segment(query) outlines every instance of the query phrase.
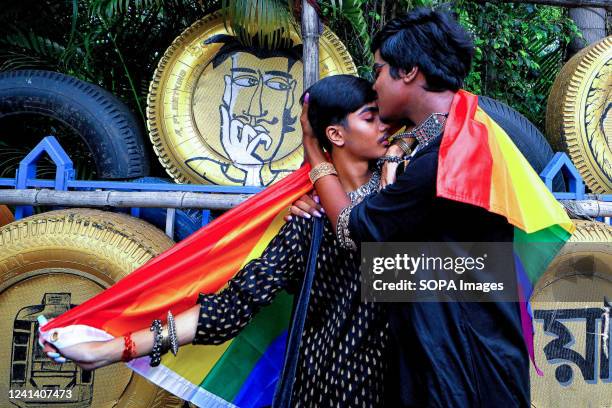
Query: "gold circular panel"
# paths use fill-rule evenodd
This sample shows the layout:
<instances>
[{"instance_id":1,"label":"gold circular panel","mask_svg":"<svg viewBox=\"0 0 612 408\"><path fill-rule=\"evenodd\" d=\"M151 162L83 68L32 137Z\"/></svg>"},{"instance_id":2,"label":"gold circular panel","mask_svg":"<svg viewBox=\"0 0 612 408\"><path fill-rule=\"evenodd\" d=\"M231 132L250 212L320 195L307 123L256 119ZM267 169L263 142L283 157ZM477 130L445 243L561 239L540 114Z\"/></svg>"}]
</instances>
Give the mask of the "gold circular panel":
<instances>
[{"instance_id":1,"label":"gold circular panel","mask_svg":"<svg viewBox=\"0 0 612 408\"><path fill-rule=\"evenodd\" d=\"M93 371L85 371L72 362L57 364L43 354L37 342L38 315L42 314L49 318L53 318L96 295L130 272L171 246L173 242L160 231L143 221L123 215L94 210L76 209L49 212L19 220L0 229L0 328L5 335L0 336L0 407L39 407L143 407L181 407L182 401L157 387L121 364L115 364ZM56 390L58 394L46 397L42 394Z\"/></svg>"},{"instance_id":2,"label":"gold circular panel","mask_svg":"<svg viewBox=\"0 0 612 408\"><path fill-rule=\"evenodd\" d=\"M610 306L604 299L612 300L612 227L600 222L574 221L578 228L553 261L534 289L531 301L535 328L534 348L537 365L545 375L539 376L531 366L531 394L532 406L539 408L556 407L608 407L610 403L610 383L612 379L612 361L610 353Z\"/></svg>"},{"instance_id":3,"label":"gold circular panel","mask_svg":"<svg viewBox=\"0 0 612 408\"><path fill-rule=\"evenodd\" d=\"M568 61L555 80L548 100L546 122L546 130L552 145L559 150L566 149L586 183L594 193L612 193L612 36L601 40L582 50Z\"/></svg>"},{"instance_id":4,"label":"gold circular panel","mask_svg":"<svg viewBox=\"0 0 612 408\"><path fill-rule=\"evenodd\" d=\"M301 42L297 32L291 37L296 47L278 51L270 51L242 47L225 29L221 15L215 12L195 23L176 39L161 59L150 87L147 112L149 133L156 153L169 174L179 183L206 183L224 185L267 186L298 168L303 160L299 114L301 110L299 99L303 91L302 82ZM320 77L337 74L356 74L356 68L346 49L334 33L325 27L320 39Z\"/></svg>"}]
</instances>

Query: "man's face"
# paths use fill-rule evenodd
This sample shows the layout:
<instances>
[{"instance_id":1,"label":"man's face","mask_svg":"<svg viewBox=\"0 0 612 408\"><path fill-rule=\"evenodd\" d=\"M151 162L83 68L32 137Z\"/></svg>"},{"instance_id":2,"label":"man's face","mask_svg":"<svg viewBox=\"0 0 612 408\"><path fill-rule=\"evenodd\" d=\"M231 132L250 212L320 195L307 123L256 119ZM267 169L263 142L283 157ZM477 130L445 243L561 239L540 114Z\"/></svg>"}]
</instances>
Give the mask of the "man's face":
<instances>
[{"instance_id":1,"label":"man's face","mask_svg":"<svg viewBox=\"0 0 612 408\"><path fill-rule=\"evenodd\" d=\"M403 113L407 97L408 90L402 79L403 78L395 79L390 75L390 68L388 63L382 59L379 51L375 51L375 62L373 67L375 78L373 88L377 95L377 102L379 110L379 114L382 121L389 124L400 122L405 119Z\"/></svg>"},{"instance_id":2,"label":"man's face","mask_svg":"<svg viewBox=\"0 0 612 408\"><path fill-rule=\"evenodd\" d=\"M283 57L268 58L261 60L249 53L240 52L231 56L232 66L229 75L225 75L225 89L223 98L224 104L229 108L229 115L232 120L238 120L255 128L259 132L269 135L270 143L260 143L252 154L258 157L264 162L273 159L282 141L289 124L285 123L284 116L289 113L294 104L296 83L292 71L287 72L288 59Z\"/></svg>"}]
</instances>

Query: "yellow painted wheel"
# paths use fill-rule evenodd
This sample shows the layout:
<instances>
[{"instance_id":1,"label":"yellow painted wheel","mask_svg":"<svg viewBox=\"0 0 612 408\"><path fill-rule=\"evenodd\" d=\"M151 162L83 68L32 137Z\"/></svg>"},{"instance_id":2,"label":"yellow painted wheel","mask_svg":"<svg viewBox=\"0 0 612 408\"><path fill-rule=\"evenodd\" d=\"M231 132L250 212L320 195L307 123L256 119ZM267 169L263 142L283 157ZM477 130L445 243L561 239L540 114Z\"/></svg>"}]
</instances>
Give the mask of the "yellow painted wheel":
<instances>
[{"instance_id":1,"label":"yellow painted wheel","mask_svg":"<svg viewBox=\"0 0 612 408\"><path fill-rule=\"evenodd\" d=\"M558 150L566 150L588 186L596 193L612 193L612 35L584 49L569 60L558 75L552 87L547 106L546 125L546 133L553 147Z\"/></svg>"},{"instance_id":2,"label":"yellow painted wheel","mask_svg":"<svg viewBox=\"0 0 612 408\"><path fill-rule=\"evenodd\" d=\"M531 300L534 317L535 335L534 341L536 362L545 375L540 377L531 368L531 398L533 407L588 406L599 407L610 406L610 370L599 365L609 351L601 347L605 344L604 329L605 297L612 301L612 227L600 222L574 221L578 228L553 261L534 289Z\"/></svg>"},{"instance_id":3,"label":"yellow painted wheel","mask_svg":"<svg viewBox=\"0 0 612 408\"><path fill-rule=\"evenodd\" d=\"M299 114L301 110L299 99L302 93L302 55L300 39L296 32L292 36L294 47L278 51L269 51L241 46L226 30L220 13L213 13L195 23L177 38L161 58L150 86L147 114L149 133L156 153L169 174L179 183L207 183L223 185L242 185L267 186L298 168L303 160ZM326 27L320 39L320 77L338 74L356 74L356 68L347 50L334 33Z\"/></svg>"},{"instance_id":4,"label":"yellow painted wheel","mask_svg":"<svg viewBox=\"0 0 612 408\"><path fill-rule=\"evenodd\" d=\"M9 398L9 390L36 391L53 389L64 390L64 397L52 399L55 406L70 407L181 407L181 400L158 388L123 365L115 364L92 372L82 371L75 363L56 364L42 354L35 337L38 328L36 317L41 313L50 319L96 295L141 265L174 244L164 233L143 221L125 215L87 209L72 209L43 213L17 221L0 228L0 326L4 336L0 336L0 406L10 406L18 400ZM32 400L17 406L43 406L51 400Z\"/></svg>"}]
</instances>

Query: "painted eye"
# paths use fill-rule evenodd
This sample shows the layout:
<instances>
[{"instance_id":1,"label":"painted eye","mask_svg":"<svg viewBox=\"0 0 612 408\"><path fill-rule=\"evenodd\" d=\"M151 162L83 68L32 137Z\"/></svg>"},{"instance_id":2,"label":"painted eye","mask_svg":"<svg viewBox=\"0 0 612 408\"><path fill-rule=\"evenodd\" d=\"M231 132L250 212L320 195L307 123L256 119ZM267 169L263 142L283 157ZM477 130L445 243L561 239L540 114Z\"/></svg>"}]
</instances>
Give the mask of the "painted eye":
<instances>
[{"instance_id":1,"label":"painted eye","mask_svg":"<svg viewBox=\"0 0 612 408\"><path fill-rule=\"evenodd\" d=\"M236 85L244 87L252 87L257 85L259 81L256 77L246 75L242 75L234 78L233 81Z\"/></svg>"},{"instance_id":2,"label":"painted eye","mask_svg":"<svg viewBox=\"0 0 612 408\"><path fill-rule=\"evenodd\" d=\"M290 88L289 84L285 80L281 79L278 79L274 78L276 79L271 79L266 81L265 84L270 88L276 90L286 90Z\"/></svg>"}]
</instances>

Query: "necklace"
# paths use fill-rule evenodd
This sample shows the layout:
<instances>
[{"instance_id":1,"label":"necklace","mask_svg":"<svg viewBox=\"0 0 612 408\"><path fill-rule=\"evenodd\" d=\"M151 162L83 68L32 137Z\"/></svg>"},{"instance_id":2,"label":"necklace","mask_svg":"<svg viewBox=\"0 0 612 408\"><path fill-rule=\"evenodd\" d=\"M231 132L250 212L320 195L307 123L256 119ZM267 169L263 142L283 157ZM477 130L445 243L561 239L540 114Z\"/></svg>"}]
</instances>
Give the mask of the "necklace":
<instances>
[{"instance_id":1,"label":"necklace","mask_svg":"<svg viewBox=\"0 0 612 408\"><path fill-rule=\"evenodd\" d=\"M403 138L416 138L420 147L427 145L432 140L441 134L444 128L444 126L449 113L442 113L434 112L422 122L410 131L399 133L393 137L393 141Z\"/></svg>"},{"instance_id":2,"label":"necklace","mask_svg":"<svg viewBox=\"0 0 612 408\"><path fill-rule=\"evenodd\" d=\"M359 187L355 190L347 193L350 199L352 204L360 203L365 197L374 192L378 189L380 182L380 174L378 171L374 171L369 181Z\"/></svg>"}]
</instances>

